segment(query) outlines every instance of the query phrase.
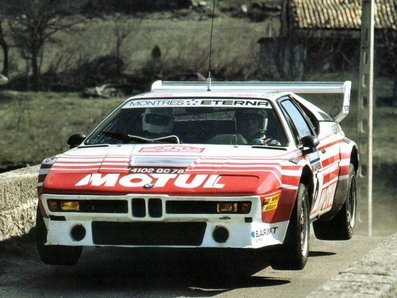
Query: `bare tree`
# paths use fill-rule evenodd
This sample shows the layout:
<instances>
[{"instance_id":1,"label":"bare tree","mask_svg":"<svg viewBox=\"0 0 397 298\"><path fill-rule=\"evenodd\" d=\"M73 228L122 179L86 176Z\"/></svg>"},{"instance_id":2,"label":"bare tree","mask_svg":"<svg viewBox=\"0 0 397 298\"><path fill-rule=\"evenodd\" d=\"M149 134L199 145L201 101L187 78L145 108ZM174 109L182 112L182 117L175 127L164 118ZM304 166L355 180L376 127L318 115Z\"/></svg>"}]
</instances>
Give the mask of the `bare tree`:
<instances>
[{"instance_id":1,"label":"bare tree","mask_svg":"<svg viewBox=\"0 0 397 298\"><path fill-rule=\"evenodd\" d=\"M3 56L3 68L1 73L5 76L8 77L9 69L9 59L8 55L9 51L9 47L7 42L5 38L6 36L6 34L3 27L3 22L4 21L0 20L0 47L2 48Z\"/></svg>"},{"instance_id":2,"label":"bare tree","mask_svg":"<svg viewBox=\"0 0 397 298\"><path fill-rule=\"evenodd\" d=\"M115 56L118 62L119 61L123 61L122 53L124 44L125 44L127 38L132 34L136 34L138 31L140 21L131 21L127 19L121 18L120 15L116 15L116 18L114 22L114 27L113 32L116 39L115 44ZM120 75L122 71L120 62L117 66L118 68L118 74Z\"/></svg>"},{"instance_id":3,"label":"bare tree","mask_svg":"<svg viewBox=\"0 0 397 298\"><path fill-rule=\"evenodd\" d=\"M55 39L55 34L60 31L67 31L73 27L78 21L71 19L64 18L64 8L59 5L58 1L52 0L13 0L11 6L12 11L14 12L15 18L11 27L12 37L16 46L20 51L23 57L28 63L32 72L32 89L36 91L40 89L40 77L41 73L40 68L43 57L43 53L46 43L55 43L59 40Z\"/></svg>"}]
</instances>

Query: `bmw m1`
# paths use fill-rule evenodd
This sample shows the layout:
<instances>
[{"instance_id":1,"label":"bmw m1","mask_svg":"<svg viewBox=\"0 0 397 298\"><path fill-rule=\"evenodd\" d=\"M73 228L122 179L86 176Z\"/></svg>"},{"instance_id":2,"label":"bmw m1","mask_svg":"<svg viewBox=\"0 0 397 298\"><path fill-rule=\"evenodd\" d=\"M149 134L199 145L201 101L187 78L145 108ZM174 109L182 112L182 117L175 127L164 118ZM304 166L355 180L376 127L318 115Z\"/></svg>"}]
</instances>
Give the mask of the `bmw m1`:
<instances>
[{"instance_id":1,"label":"bmw m1","mask_svg":"<svg viewBox=\"0 0 397 298\"><path fill-rule=\"evenodd\" d=\"M122 103L100 123L88 136L74 135L69 138L70 150L44 160L40 169L38 185L37 244L39 255L44 263L73 265L77 262L84 247L176 248L261 249L268 251L270 264L275 269L298 270L304 268L308 258L311 226L317 238L327 240L349 240L355 230L357 205L356 176L359 166L358 146L343 133L340 123L349 111L351 82L178 82L156 81L149 92L131 97ZM341 98L340 112L333 116L303 97L313 93L327 93Z\"/></svg>"}]
</instances>

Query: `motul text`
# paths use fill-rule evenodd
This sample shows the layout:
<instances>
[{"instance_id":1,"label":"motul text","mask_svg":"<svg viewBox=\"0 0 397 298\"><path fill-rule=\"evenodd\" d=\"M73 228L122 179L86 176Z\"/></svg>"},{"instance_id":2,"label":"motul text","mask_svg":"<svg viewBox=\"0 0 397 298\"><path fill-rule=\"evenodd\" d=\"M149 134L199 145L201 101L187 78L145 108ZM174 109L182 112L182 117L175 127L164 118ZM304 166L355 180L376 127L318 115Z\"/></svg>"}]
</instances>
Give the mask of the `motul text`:
<instances>
[{"instance_id":1,"label":"motul text","mask_svg":"<svg viewBox=\"0 0 397 298\"><path fill-rule=\"evenodd\" d=\"M131 174L123 176L117 173L105 174L93 173L95 174L89 174L76 183L75 186L85 186L87 185L101 187L113 187L117 185L130 188L139 187L143 187L147 185L151 185L154 187L165 187L171 182L175 187L184 188L196 188L200 187L205 188L212 188L219 189L224 187L224 184L220 183L219 182L222 176L216 175L196 174L198 175L186 174Z\"/></svg>"}]
</instances>

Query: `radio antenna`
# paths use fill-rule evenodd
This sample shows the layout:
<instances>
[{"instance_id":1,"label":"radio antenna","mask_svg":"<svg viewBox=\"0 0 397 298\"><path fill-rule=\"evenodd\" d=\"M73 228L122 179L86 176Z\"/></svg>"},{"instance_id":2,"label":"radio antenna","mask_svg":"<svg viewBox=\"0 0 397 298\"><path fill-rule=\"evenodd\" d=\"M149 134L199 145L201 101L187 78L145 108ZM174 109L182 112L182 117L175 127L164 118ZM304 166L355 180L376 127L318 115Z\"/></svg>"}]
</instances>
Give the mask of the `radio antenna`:
<instances>
[{"instance_id":1,"label":"radio antenna","mask_svg":"<svg viewBox=\"0 0 397 298\"><path fill-rule=\"evenodd\" d=\"M213 0L213 5L211 19L211 25L210 36L209 55L208 75L207 82L207 91L211 91L211 71L212 53L212 49L213 31L214 18L215 4L216 0Z\"/></svg>"}]
</instances>

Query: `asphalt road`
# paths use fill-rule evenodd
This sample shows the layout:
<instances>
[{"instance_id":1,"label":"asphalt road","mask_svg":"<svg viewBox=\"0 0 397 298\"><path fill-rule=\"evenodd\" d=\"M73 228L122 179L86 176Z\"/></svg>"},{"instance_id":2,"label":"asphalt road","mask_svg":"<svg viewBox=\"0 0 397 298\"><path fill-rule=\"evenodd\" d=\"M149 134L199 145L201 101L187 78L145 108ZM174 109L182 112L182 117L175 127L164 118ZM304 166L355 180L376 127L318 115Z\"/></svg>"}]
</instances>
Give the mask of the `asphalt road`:
<instances>
[{"instance_id":1,"label":"asphalt road","mask_svg":"<svg viewBox=\"0 0 397 298\"><path fill-rule=\"evenodd\" d=\"M28 239L0 243L0 297L237 297L304 297L354 262L362 258L368 251L377 246L384 237L378 236L369 238L363 234L359 234L349 241L326 242L317 240L312 236L309 262L303 271L276 271L267 265L265 253L252 253L210 251L184 250L172 251L96 248L86 249L77 265L71 267L61 266L50 266L42 264L38 257L33 243Z\"/></svg>"}]
</instances>

